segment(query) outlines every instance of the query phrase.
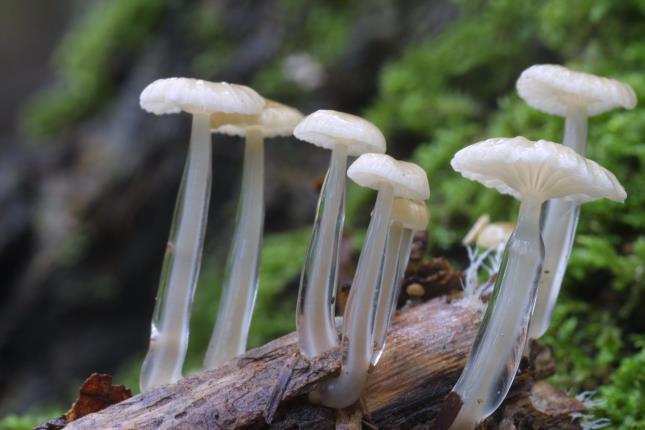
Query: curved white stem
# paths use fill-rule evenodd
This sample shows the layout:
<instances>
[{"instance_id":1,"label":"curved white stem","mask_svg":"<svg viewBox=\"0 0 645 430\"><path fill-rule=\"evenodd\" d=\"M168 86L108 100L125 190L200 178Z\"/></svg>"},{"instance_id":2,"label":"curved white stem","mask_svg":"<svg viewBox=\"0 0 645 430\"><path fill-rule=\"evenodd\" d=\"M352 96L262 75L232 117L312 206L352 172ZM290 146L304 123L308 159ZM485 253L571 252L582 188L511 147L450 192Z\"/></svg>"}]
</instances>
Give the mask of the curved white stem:
<instances>
[{"instance_id":1,"label":"curved white stem","mask_svg":"<svg viewBox=\"0 0 645 430\"><path fill-rule=\"evenodd\" d=\"M264 175L264 146L261 131L255 127L247 130L242 178L241 193L233 242L228 258L225 278L217 318L209 344L204 363L206 368L213 368L244 352L246 345L258 284L259 256L263 229L264 215L263 181Z\"/></svg>"},{"instance_id":2,"label":"curved white stem","mask_svg":"<svg viewBox=\"0 0 645 430\"><path fill-rule=\"evenodd\" d=\"M300 351L306 358L313 358L338 345L338 336L334 323L334 314L333 310L338 276L339 249L343 230L347 156L347 146L339 144L332 151L330 165L321 190L314 224L300 280L296 319Z\"/></svg>"},{"instance_id":3,"label":"curved white stem","mask_svg":"<svg viewBox=\"0 0 645 430\"><path fill-rule=\"evenodd\" d=\"M548 329L557 300L575 238L580 208L578 204L564 199L554 199L545 202L542 218L542 233L545 249L545 258L538 288L538 294L534 311L531 319L529 331L529 339L539 339ZM586 112L580 109L570 108L568 112L565 124L564 144L584 156L586 151L587 137L587 117Z\"/></svg>"},{"instance_id":4,"label":"curved white stem","mask_svg":"<svg viewBox=\"0 0 645 430\"><path fill-rule=\"evenodd\" d=\"M197 115L193 116L189 151L177 199L168 243L164 260L152 323L150 345L142 366L140 377L141 391L146 391L161 385L175 382L180 379L188 343L190 311L200 268L204 234L207 218L211 176L211 144L208 115Z\"/></svg>"},{"instance_id":5,"label":"curved white stem","mask_svg":"<svg viewBox=\"0 0 645 430\"><path fill-rule=\"evenodd\" d=\"M403 234L405 230L400 222L393 221L390 226L386 244L386 249L381 268L380 283L374 327L374 351L371 361L371 365L376 365L381 356L384 349L386 334L392 312L396 307L396 302L398 297L399 275L401 271L399 267L403 248Z\"/></svg>"},{"instance_id":6,"label":"curved white stem","mask_svg":"<svg viewBox=\"0 0 645 430\"><path fill-rule=\"evenodd\" d=\"M378 193L372 217L361 253L356 272L348 298L343 319L343 335L342 346L344 348L343 361L340 375L321 389L321 403L327 406L337 408L347 407L355 402L363 391L373 351L372 335L378 290L380 267L385 251L386 238L391 216L393 200L393 189L391 185L385 183Z\"/></svg>"},{"instance_id":7,"label":"curved white stem","mask_svg":"<svg viewBox=\"0 0 645 430\"><path fill-rule=\"evenodd\" d=\"M529 319L534 306L537 289L537 283L544 255L544 250L539 231L540 201L524 199L520 207L520 213L515 231L509 239L495 287L466 365L453 391L462 400L462 406L450 429L455 430L471 430L482 420L494 412L499 406L508 392L520 363L522 350L527 338Z\"/></svg>"}]
</instances>

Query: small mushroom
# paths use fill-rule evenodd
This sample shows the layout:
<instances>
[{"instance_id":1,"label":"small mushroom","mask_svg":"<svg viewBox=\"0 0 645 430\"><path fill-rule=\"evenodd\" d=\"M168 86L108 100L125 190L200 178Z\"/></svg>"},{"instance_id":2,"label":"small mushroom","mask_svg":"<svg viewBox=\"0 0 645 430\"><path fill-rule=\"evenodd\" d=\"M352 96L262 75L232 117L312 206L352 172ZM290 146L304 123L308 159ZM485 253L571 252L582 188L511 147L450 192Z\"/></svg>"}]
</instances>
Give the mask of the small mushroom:
<instances>
[{"instance_id":1,"label":"small mushroom","mask_svg":"<svg viewBox=\"0 0 645 430\"><path fill-rule=\"evenodd\" d=\"M496 280L493 294L465 367L450 396L453 402L444 403L439 422L447 422L443 428L470 430L497 409L507 394L519 365L522 350L527 338L529 319L535 301L538 280L544 256L544 249L540 233L540 212L542 203L551 198L567 198L580 203L605 198L622 202L626 197L626 193L614 175L594 162L584 158L568 147L543 140L532 142L522 137L491 139L472 145L457 152L451 162L452 167L466 178L477 181L504 194L509 194L521 201L517 224L504 252L502 270ZM455 404L461 405L458 411L453 410Z\"/></svg>"},{"instance_id":2,"label":"small mushroom","mask_svg":"<svg viewBox=\"0 0 645 430\"><path fill-rule=\"evenodd\" d=\"M233 238L228 258L217 317L209 343L204 362L205 368L214 368L245 351L258 284L259 259L264 219L264 138L270 138L291 135L295 126L302 120L303 116L298 110L268 99L260 114L252 116L215 114L211 116L210 125L213 132L236 136L245 137L245 147L240 195Z\"/></svg>"},{"instance_id":3,"label":"small mushroom","mask_svg":"<svg viewBox=\"0 0 645 430\"><path fill-rule=\"evenodd\" d=\"M382 355L385 345L387 330L398 301L399 291L411 253L413 236L415 231L425 231L429 221L429 214L425 202L400 198L394 200L392 212L392 221L389 228L386 245L386 249L379 278L378 299L374 327L374 351L371 363L375 366Z\"/></svg>"},{"instance_id":4,"label":"small mushroom","mask_svg":"<svg viewBox=\"0 0 645 430\"><path fill-rule=\"evenodd\" d=\"M297 328L300 351L306 358L313 358L338 345L338 336L335 328L333 310L338 279L339 257L339 250L343 228L347 158L369 152L374 153L384 153L386 145L384 137L378 128L364 119L349 114L328 110L318 110L304 119L294 130L294 135L299 139L332 151L330 163L320 194L313 228L301 275L296 317Z\"/></svg>"},{"instance_id":5,"label":"small mushroom","mask_svg":"<svg viewBox=\"0 0 645 430\"><path fill-rule=\"evenodd\" d=\"M418 200L426 200L429 196L428 178L422 168L414 164L398 161L385 154L363 154L348 169L348 176L360 186L372 188L378 191L376 201L345 309L342 328L344 353L340 376L327 383L321 390L321 403L329 407L342 408L353 404L359 397L364 387L374 350L373 337L373 324L375 320L376 301L378 297L378 281L381 264L385 251L386 239L390 224L393 202L396 197Z\"/></svg>"},{"instance_id":6,"label":"small mushroom","mask_svg":"<svg viewBox=\"0 0 645 430\"><path fill-rule=\"evenodd\" d=\"M190 310L199 273L210 191L211 171L211 140L209 132L210 115L219 112L230 114L255 114L261 111L265 100L249 87L225 83L216 83L186 78L169 78L155 81L147 86L140 95L140 105L144 110L159 115L183 111L192 114L192 128L188 155L179 191L164 260L151 328L150 346L141 368L140 385L142 392L180 379L187 347Z\"/></svg>"},{"instance_id":7,"label":"small mushroom","mask_svg":"<svg viewBox=\"0 0 645 430\"><path fill-rule=\"evenodd\" d=\"M515 227L514 223L504 222L497 222L486 225L476 236L476 246L487 249L496 250L505 246Z\"/></svg>"},{"instance_id":8,"label":"small mushroom","mask_svg":"<svg viewBox=\"0 0 645 430\"><path fill-rule=\"evenodd\" d=\"M523 72L517 82L517 91L527 104L541 111L565 117L565 131L562 143L584 156L586 152L587 138L587 118L619 107L631 109L636 105L636 95L630 86L619 81L581 72L573 71L558 65L534 65ZM529 338L536 339L542 336L548 329L574 241L579 213L579 205L572 201L560 200L550 200L545 204L542 225L542 231L545 248L545 259L538 287L538 296L531 320Z\"/></svg>"},{"instance_id":9,"label":"small mushroom","mask_svg":"<svg viewBox=\"0 0 645 430\"><path fill-rule=\"evenodd\" d=\"M462 240L462 245L467 246L471 244L471 243L475 241L478 235L490 222L490 216L487 214L481 214L478 218Z\"/></svg>"}]
</instances>

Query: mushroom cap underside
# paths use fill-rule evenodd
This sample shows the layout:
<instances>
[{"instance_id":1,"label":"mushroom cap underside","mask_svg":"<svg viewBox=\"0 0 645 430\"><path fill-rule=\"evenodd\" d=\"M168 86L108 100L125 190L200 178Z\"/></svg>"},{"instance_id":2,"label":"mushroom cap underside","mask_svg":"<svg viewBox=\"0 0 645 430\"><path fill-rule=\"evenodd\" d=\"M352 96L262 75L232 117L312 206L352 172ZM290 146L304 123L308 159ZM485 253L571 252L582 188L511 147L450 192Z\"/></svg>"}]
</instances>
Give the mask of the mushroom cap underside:
<instances>
[{"instance_id":1,"label":"mushroom cap underside","mask_svg":"<svg viewBox=\"0 0 645 430\"><path fill-rule=\"evenodd\" d=\"M252 89L246 86L221 82L211 82L197 79L178 77L158 79L147 86L140 95L140 106L147 111L159 115L163 114L176 113L183 111L193 114L234 113L248 115L258 114L262 109L265 103L265 99Z\"/></svg>"},{"instance_id":2,"label":"mushroom cap underside","mask_svg":"<svg viewBox=\"0 0 645 430\"><path fill-rule=\"evenodd\" d=\"M429 222L429 213L424 201L416 200L412 200L404 198L396 198L393 203L392 216L392 221L400 222L404 228L417 231L426 229Z\"/></svg>"},{"instance_id":3,"label":"mushroom cap underside","mask_svg":"<svg viewBox=\"0 0 645 430\"><path fill-rule=\"evenodd\" d=\"M348 155L355 156L367 153L384 153L386 148L385 138L379 129L369 121L354 115L330 110L319 110L306 117L294 130L294 137L326 149L331 149L340 144L347 145Z\"/></svg>"},{"instance_id":4,"label":"mushroom cap underside","mask_svg":"<svg viewBox=\"0 0 645 430\"><path fill-rule=\"evenodd\" d=\"M615 176L609 171L598 164L581 156L566 146L543 140L534 142L520 136L512 138L494 138L473 144L457 152L451 161L451 167L465 177L479 182L504 194L508 194L520 200L524 197L531 196L544 200L555 198L565 198L582 203L602 198L622 202L626 197L626 192Z\"/></svg>"},{"instance_id":5,"label":"mushroom cap underside","mask_svg":"<svg viewBox=\"0 0 645 430\"><path fill-rule=\"evenodd\" d=\"M518 94L532 107L547 113L562 116L567 116L567 110L572 107L582 109L590 116L597 115L614 108L621 107L631 110L636 104L636 96L633 90L629 85L619 81L582 72L574 71L559 65L543 64L545 65L534 65L523 71L516 83Z\"/></svg>"}]
</instances>

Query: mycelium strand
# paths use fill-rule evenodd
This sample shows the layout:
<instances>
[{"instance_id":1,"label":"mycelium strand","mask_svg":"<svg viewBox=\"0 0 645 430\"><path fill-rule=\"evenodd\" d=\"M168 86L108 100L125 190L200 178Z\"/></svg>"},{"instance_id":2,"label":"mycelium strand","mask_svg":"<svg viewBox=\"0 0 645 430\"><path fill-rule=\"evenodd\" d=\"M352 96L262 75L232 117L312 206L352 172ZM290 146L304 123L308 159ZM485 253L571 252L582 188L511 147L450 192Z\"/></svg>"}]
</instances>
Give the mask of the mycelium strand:
<instances>
[{"instance_id":1,"label":"mycelium strand","mask_svg":"<svg viewBox=\"0 0 645 430\"><path fill-rule=\"evenodd\" d=\"M189 316L200 266L210 193L211 171L211 143L208 115L194 114L188 155L176 203L174 216L163 264L162 271L152 323L149 349L142 366L140 377L140 388L144 391L179 380L188 344L189 326Z\"/></svg>"},{"instance_id":2,"label":"mycelium strand","mask_svg":"<svg viewBox=\"0 0 645 430\"><path fill-rule=\"evenodd\" d=\"M579 204L565 199L553 199L545 202L542 218L542 233L545 249L545 259L538 286L538 294L529 329L529 339L538 339L545 333L549 326L574 242L580 209ZM574 107L570 107L567 112L563 144L573 149L581 155L585 156L587 140L587 115L584 109Z\"/></svg>"},{"instance_id":3,"label":"mycelium strand","mask_svg":"<svg viewBox=\"0 0 645 430\"><path fill-rule=\"evenodd\" d=\"M527 338L529 318L535 302L538 279L544 256L544 249L540 235L539 223L541 200L524 197L521 205L517 225L507 244L492 296L465 367L453 391L458 395L462 405L450 429L455 430L473 430L477 424L496 410L507 394L520 363L523 348Z\"/></svg>"},{"instance_id":4,"label":"mycelium strand","mask_svg":"<svg viewBox=\"0 0 645 430\"><path fill-rule=\"evenodd\" d=\"M264 220L264 199L263 195L264 179L264 145L261 130L255 127L247 129L242 177L241 192L233 240L227 263L225 275L217 317L204 362L206 368L213 368L244 352L246 348L247 339L258 286L259 256Z\"/></svg>"},{"instance_id":5,"label":"mycelium strand","mask_svg":"<svg viewBox=\"0 0 645 430\"><path fill-rule=\"evenodd\" d=\"M332 151L330 165L321 190L314 224L301 276L297 308L297 328L300 351L306 358L313 358L338 345L338 335L335 328L333 310L335 298L338 274L339 250L343 230L347 156L347 145L340 144L335 146Z\"/></svg>"},{"instance_id":6,"label":"mycelium strand","mask_svg":"<svg viewBox=\"0 0 645 430\"><path fill-rule=\"evenodd\" d=\"M375 315L379 270L374 268L379 268L385 251L386 239L392 211L393 197L393 187L388 184L383 184L378 193L373 213L346 305L343 321L343 337L341 346L344 350L342 368L339 376L328 383L321 390L321 403L329 407L344 408L356 402L362 393L373 353L373 333L372 329Z\"/></svg>"}]
</instances>

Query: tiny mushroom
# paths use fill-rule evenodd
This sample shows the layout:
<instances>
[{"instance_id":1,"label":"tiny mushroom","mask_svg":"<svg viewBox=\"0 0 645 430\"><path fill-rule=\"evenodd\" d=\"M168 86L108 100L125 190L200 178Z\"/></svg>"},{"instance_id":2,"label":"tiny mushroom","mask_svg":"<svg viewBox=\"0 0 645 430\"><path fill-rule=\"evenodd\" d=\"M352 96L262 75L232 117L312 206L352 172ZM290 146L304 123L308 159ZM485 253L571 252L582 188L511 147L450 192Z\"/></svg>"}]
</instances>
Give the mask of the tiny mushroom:
<instances>
[{"instance_id":1,"label":"tiny mushroom","mask_svg":"<svg viewBox=\"0 0 645 430\"><path fill-rule=\"evenodd\" d=\"M478 218L462 240L462 245L467 246L471 244L471 243L475 241L478 235L490 222L490 216L487 214L481 214Z\"/></svg>"},{"instance_id":2,"label":"tiny mushroom","mask_svg":"<svg viewBox=\"0 0 645 430\"><path fill-rule=\"evenodd\" d=\"M521 203L516 227L507 244L503 258L506 262L496 280L494 291L472 350L460 378L445 402L437 419L439 429L470 430L496 410L507 394L519 365L522 349L526 341L530 314L535 302L538 280L544 256L544 249L540 233L540 214L542 203L551 198L566 198L582 203L602 198L623 202L627 194L613 174L594 162L584 158L568 147L543 140L533 142L521 137L491 139L471 145L457 152L451 162L452 167L465 177L519 199Z\"/></svg>"},{"instance_id":3,"label":"tiny mushroom","mask_svg":"<svg viewBox=\"0 0 645 430\"><path fill-rule=\"evenodd\" d=\"M382 262L381 274L379 278L380 288L378 288L378 301L374 326L374 353L372 357L372 365L376 365L384 350L387 330L397 303L399 294L399 288L404 276L406 267L408 263L411 251L414 232L426 230L429 220L429 214L424 201L401 198L396 198L393 203L392 218L387 238L385 255Z\"/></svg>"},{"instance_id":4,"label":"tiny mushroom","mask_svg":"<svg viewBox=\"0 0 645 430\"><path fill-rule=\"evenodd\" d=\"M527 104L543 112L565 117L565 129L562 143L584 156L586 152L587 138L587 118L619 107L631 109L636 105L636 95L630 86L619 81L571 70L562 66L545 64L531 66L522 73L517 82L517 91ZM529 338L537 339L543 335L549 327L552 313L555 306L573 244L579 213L579 205L575 202L555 198L546 203L542 223L542 231L545 248L545 259L539 283L537 300L531 319Z\"/></svg>"},{"instance_id":5,"label":"tiny mushroom","mask_svg":"<svg viewBox=\"0 0 645 430\"><path fill-rule=\"evenodd\" d=\"M210 115L214 113L239 114L251 115L260 112L265 100L249 87L225 83L216 83L186 78L169 78L156 80L144 89L140 97L140 105L144 110L159 115L183 111L192 114L192 128L188 155L178 195L167 248L164 260L151 328L150 345L141 370L140 385L142 391L177 381L180 377L188 343L188 326L191 305L199 272L210 190L211 172L211 139L209 131Z\"/></svg>"},{"instance_id":6,"label":"tiny mushroom","mask_svg":"<svg viewBox=\"0 0 645 430\"><path fill-rule=\"evenodd\" d=\"M504 222L499 222L486 225L476 236L476 246L487 249L496 250L505 246L515 227L514 223Z\"/></svg>"},{"instance_id":7,"label":"tiny mushroom","mask_svg":"<svg viewBox=\"0 0 645 430\"><path fill-rule=\"evenodd\" d=\"M423 201L429 197L429 187L426 173L417 165L396 160L386 154L363 154L348 169L348 176L359 185L377 190L377 197L369 226L345 309L342 328L344 353L340 376L327 383L321 390L321 403L327 406L337 408L344 408L354 403L359 397L364 387L374 350L373 333L380 267L384 256L387 235L391 221L393 202L396 197Z\"/></svg>"},{"instance_id":8,"label":"tiny mushroom","mask_svg":"<svg viewBox=\"0 0 645 430\"><path fill-rule=\"evenodd\" d=\"M337 285L339 262L339 250L343 228L347 158L365 153L384 153L386 148L385 138L377 127L365 120L356 116L331 110L318 110L305 118L294 130L294 137L331 151L331 161L320 194L313 228L301 275L296 317L296 321L300 351L306 358L313 358L338 345L338 336L335 328L333 310Z\"/></svg>"},{"instance_id":9,"label":"tiny mushroom","mask_svg":"<svg viewBox=\"0 0 645 430\"><path fill-rule=\"evenodd\" d=\"M270 138L291 135L295 126L302 120L303 116L298 110L268 99L261 112L256 115L228 115L216 114L211 116L210 125L212 132L236 136L245 137L245 147L240 195L233 239L229 253L217 317L204 361L205 368L213 368L238 355L245 351L258 283L259 257L264 221L264 138Z\"/></svg>"}]
</instances>

